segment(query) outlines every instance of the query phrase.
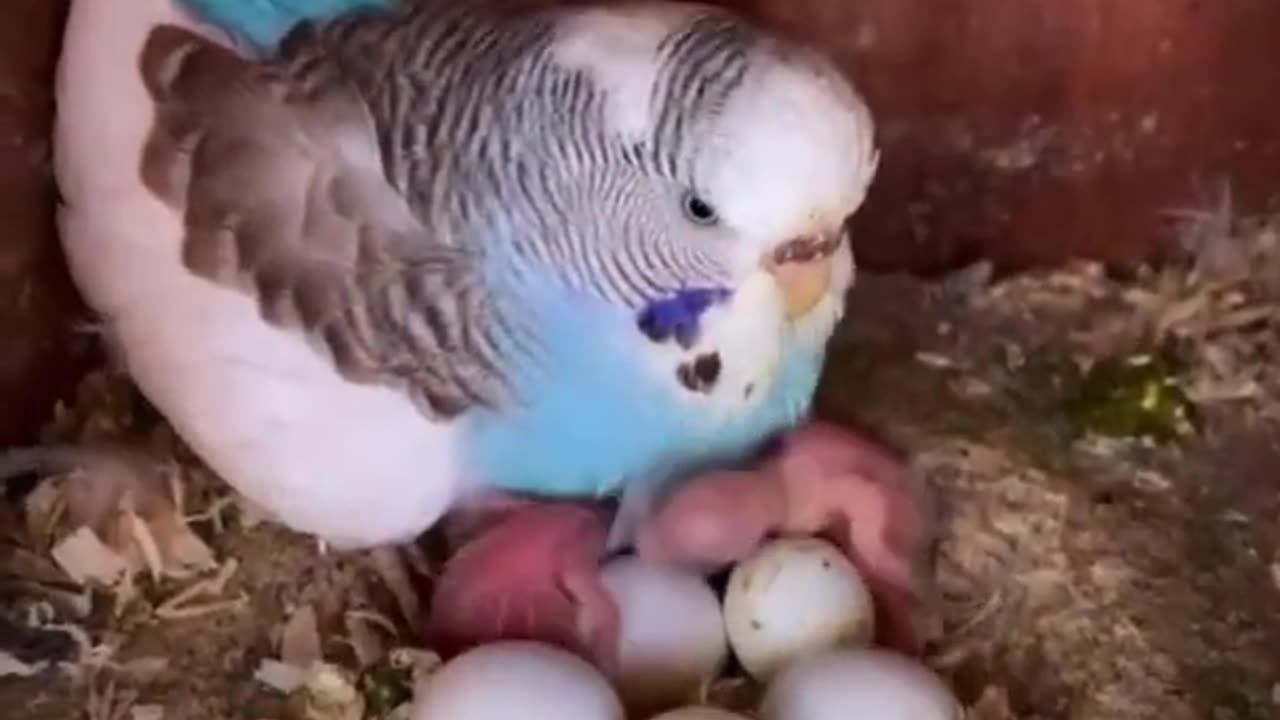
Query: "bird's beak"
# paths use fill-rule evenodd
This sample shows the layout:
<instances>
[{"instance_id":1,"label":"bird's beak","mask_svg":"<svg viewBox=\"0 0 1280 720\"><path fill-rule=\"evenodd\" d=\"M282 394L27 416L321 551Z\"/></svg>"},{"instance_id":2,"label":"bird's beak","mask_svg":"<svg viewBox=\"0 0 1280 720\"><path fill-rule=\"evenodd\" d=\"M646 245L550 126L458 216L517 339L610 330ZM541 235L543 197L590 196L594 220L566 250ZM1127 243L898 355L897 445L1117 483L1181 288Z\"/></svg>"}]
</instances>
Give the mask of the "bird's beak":
<instances>
[{"instance_id":1,"label":"bird's beak","mask_svg":"<svg viewBox=\"0 0 1280 720\"><path fill-rule=\"evenodd\" d=\"M826 295L831 283L833 258L843 239L843 232L839 230L829 233L798 238L788 241L762 257L762 267L774 276L782 292L788 318L794 320L806 315Z\"/></svg>"}]
</instances>

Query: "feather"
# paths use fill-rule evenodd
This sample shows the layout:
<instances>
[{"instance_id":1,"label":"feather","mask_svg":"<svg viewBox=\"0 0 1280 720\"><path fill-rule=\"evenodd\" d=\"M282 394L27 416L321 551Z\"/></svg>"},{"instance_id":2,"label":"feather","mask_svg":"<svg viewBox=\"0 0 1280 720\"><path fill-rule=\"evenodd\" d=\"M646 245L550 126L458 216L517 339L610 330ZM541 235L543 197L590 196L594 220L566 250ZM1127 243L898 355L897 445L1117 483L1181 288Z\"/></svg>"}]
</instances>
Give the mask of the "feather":
<instances>
[{"instance_id":1,"label":"feather","mask_svg":"<svg viewBox=\"0 0 1280 720\"><path fill-rule=\"evenodd\" d=\"M307 20L321 21L355 10L390 7L400 0L179 0L180 4L237 40L260 50L274 48L281 38L300 21Z\"/></svg>"},{"instance_id":2,"label":"feather","mask_svg":"<svg viewBox=\"0 0 1280 720\"><path fill-rule=\"evenodd\" d=\"M60 221L75 276L93 306L108 317L143 392L215 471L287 524L345 546L395 542L427 528L463 493L481 486L564 498L624 494L625 506L642 509L667 485L707 466L739 463L770 437L804 419L851 272L847 245L841 248L828 292L806 318L790 319L777 281L759 261L793 238L836 228L861 201L869 181L869 119L859 99L828 67L769 39L728 13L703 6L541 7L536 3L422 2L393 13L344 13L326 22L294 24L276 49L257 61L178 26L142 22L123 41L104 33L100 59L129 57L134 72L113 78L112 92L97 94L69 68L63 70L60 178L70 199ZM257 24L214 11L205 16L236 34L276 38L286 22ZM619 33L633 16L649 18L607 61L591 37L607 27ZM91 37L92 21L124 23L92 4L81 4L71 18L79 38ZM76 69L93 72L94 54L71 47ZM112 96L154 113L111 112ZM93 165L99 148L132 161ZM693 223L685 213L691 195L707 210ZM101 124L72 122L97 114Z\"/></svg>"},{"instance_id":3,"label":"feather","mask_svg":"<svg viewBox=\"0 0 1280 720\"><path fill-rule=\"evenodd\" d=\"M819 375L826 335L802 337L784 323L766 285L758 295L745 288L710 318L715 326L687 351L677 345L654 346L637 331L626 310L584 293L569 293L558 286L537 285L515 291L532 326L538 327L541 353L512 367L512 381L522 402L499 410L479 410L464 421L467 440L463 462L487 482L509 490L563 497L610 495L630 486L657 487L709 465L739 461L771 436L803 420ZM704 393L687 389L676 382L680 358L720 350L725 366L711 391Z\"/></svg>"},{"instance_id":4,"label":"feather","mask_svg":"<svg viewBox=\"0 0 1280 720\"><path fill-rule=\"evenodd\" d=\"M68 202L58 212L59 235L75 284L119 343L127 371L140 390L211 469L271 515L297 531L317 534L335 548L353 548L408 541L436 521L464 490L455 462L456 433L451 423L433 422L401 392L379 384L349 383L301 332L265 323L256 301L244 292L193 275L183 263L184 217L143 185L139 172L144 145L154 126L154 108L137 68L141 50L155 25L169 23L198 27L178 13L172 0L137 0L127 3L73 2L58 67L54 160L58 183Z\"/></svg>"},{"instance_id":5,"label":"feather","mask_svg":"<svg viewBox=\"0 0 1280 720\"><path fill-rule=\"evenodd\" d=\"M453 417L475 404L499 404L506 389L471 329L486 322L488 306L472 251L436 242L383 177L374 124L363 102L335 67L317 63L309 73L256 65L184 29L172 25L155 28L143 49L139 69L156 106L155 123L143 153L141 173L146 186L186 216L185 264L195 275L250 293L267 321L279 327L300 329L327 352L343 376L354 383L378 382L405 389L434 417Z\"/></svg>"}]
</instances>

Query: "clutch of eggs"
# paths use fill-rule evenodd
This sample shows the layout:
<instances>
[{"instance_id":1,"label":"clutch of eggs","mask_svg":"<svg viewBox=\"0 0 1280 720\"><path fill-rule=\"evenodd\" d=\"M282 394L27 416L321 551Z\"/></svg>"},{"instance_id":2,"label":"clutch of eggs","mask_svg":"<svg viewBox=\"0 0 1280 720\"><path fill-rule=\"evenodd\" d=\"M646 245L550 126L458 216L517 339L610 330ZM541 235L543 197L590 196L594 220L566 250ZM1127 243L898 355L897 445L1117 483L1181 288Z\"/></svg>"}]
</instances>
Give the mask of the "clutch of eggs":
<instances>
[{"instance_id":1,"label":"clutch of eggs","mask_svg":"<svg viewBox=\"0 0 1280 720\"><path fill-rule=\"evenodd\" d=\"M607 680L596 669L570 652L528 641L505 641L478 647L452 660L416 688L411 720L508 720L515 715L524 720L623 720L627 717L620 701ZM836 648L805 657L780 670L767 688L758 716L762 720L846 720L850 718L874 718L878 720L961 720L961 708L941 679L923 666L894 652L865 648ZM711 707L689 706L652 716L653 720L748 720L741 715Z\"/></svg>"},{"instance_id":2,"label":"clutch of eggs","mask_svg":"<svg viewBox=\"0 0 1280 720\"><path fill-rule=\"evenodd\" d=\"M610 684L595 668L566 651L533 643L509 641L484 645L454 658L416 690L413 720L485 720L508 717L518 707L521 720L620 720L624 706L640 718L691 701L703 683L719 676L729 652L719 600L705 578L696 573L644 564L634 557L622 557L605 564L601 580L618 605L620 625L620 652L618 672Z\"/></svg>"},{"instance_id":3,"label":"clutch of eggs","mask_svg":"<svg viewBox=\"0 0 1280 720\"><path fill-rule=\"evenodd\" d=\"M416 688L411 720L506 720L516 714L524 720L748 720L727 710L691 704L700 685L721 673L730 647L746 670L767 686L758 714L759 720L840 720L862 716L882 720L959 720L961 709L944 682L925 666L897 653L868 647L875 631L872 597L856 570L838 549L820 539L792 538L767 542L757 553L733 569L722 609L706 579L690 572L647 565L629 556L605 564L601 580L619 605L621 644L618 675L609 679L584 660L564 650L528 641L501 641L473 649L448 662Z\"/></svg>"}]
</instances>

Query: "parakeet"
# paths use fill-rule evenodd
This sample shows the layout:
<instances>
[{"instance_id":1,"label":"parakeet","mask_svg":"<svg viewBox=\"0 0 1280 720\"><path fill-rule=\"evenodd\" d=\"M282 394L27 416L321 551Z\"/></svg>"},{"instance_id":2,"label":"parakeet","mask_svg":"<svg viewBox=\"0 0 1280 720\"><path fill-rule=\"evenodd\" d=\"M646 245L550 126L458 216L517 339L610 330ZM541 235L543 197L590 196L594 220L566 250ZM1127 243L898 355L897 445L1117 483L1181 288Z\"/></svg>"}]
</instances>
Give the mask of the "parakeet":
<instances>
[{"instance_id":1,"label":"parakeet","mask_svg":"<svg viewBox=\"0 0 1280 720\"><path fill-rule=\"evenodd\" d=\"M66 205L59 217L71 272L91 305L109 323L131 377L189 445L225 480L288 525L347 549L408 542L465 499L494 490L555 498L649 496L663 483L744 458L806 417L828 343L855 271L845 221L861 206L878 164L872 116L863 98L827 58L719 8L678 2L576 3L419 0L396 3L343 2L186 0L194 17L263 48L256 57L235 50L164 0L75 1L59 72L55 162Z\"/></svg>"}]
</instances>

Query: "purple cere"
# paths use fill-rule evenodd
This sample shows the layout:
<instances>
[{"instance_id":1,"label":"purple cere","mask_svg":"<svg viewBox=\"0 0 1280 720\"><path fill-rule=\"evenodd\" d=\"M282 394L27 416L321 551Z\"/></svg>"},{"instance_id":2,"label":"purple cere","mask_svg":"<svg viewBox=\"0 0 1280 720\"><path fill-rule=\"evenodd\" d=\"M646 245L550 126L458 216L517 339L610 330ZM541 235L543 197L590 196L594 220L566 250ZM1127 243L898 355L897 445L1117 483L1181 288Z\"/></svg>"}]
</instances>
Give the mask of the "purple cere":
<instances>
[{"instance_id":1,"label":"purple cere","mask_svg":"<svg viewBox=\"0 0 1280 720\"><path fill-rule=\"evenodd\" d=\"M696 340L699 330L699 321L703 313L713 305L729 298L732 292L725 288L712 287L708 288L688 288L679 290L670 295L650 302L640 313L637 322L639 329L653 342L664 342L673 337L682 347L690 348Z\"/></svg>"}]
</instances>

